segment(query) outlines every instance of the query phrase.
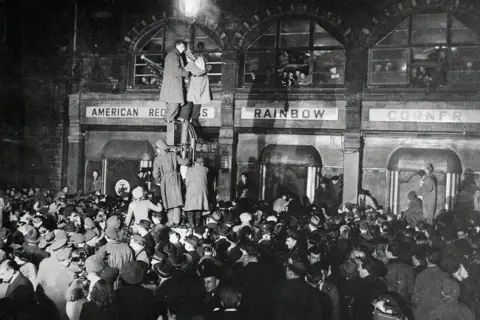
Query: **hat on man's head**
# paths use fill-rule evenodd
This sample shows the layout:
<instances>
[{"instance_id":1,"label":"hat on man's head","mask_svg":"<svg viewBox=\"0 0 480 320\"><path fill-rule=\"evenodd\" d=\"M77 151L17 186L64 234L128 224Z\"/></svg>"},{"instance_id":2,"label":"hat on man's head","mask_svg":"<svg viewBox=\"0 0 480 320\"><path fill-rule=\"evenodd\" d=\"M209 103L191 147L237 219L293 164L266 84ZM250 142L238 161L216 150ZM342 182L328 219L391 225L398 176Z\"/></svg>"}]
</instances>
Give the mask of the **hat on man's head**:
<instances>
[{"instance_id":1,"label":"hat on man's head","mask_svg":"<svg viewBox=\"0 0 480 320\"><path fill-rule=\"evenodd\" d=\"M58 250L55 256L58 261L64 261L69 259L73 250L72 248L68 247Z\"/></svg>"},{"instance_id":2,"label":"hat on man's head","mask_svg":"<svg viewBox=\"0 0 480 320\"><path fill-rule=\"evenodd\" d=\"M143 188L140 186L136 187L132 192L132 197L135 199L139 199L143 196L144 192Z\"/></svg>"},{"instance_id":3,"label":"hat on man's head","mask_svg":"<svg viewBox=\"0 0 480 320\"><path fill-rule=\"evenodd\" d=\"M57 251L66 246L68 241L67 238L58 238L56 237L54 241L49 248L53 251Z\"/></svg>"},{"instance_id":4,"label":"hat on man's head","mask_svg":"<svg viewBox=\"0 0 480 320\"><path fill-rule=\"evenodd\" d=\"M174 269L171 263L167 260L161 260L161 262L159 263L154 264L153 268L156 273L161 277L163 278L167 278L171 277L172 273L174 270Z\"/></svg>"},{"instance_id":5,"label":"hat on man's head","mask_svg":"<svg viewBox=\"0 0 480 320\"><path fill-rule=\"evenodd\" d=\"M444 295L450 297L458 297L460 294L460 285L457 280L451 277L445 277L443 280L442 285L442 289L441 289Z\"/></svg>"},{"instance_id":6,"label":"hat on man's head","mask_svg":"<svg viewBox=\"0 0 480 320\"><path fill-rule=\"evenodd\" d=\"M85 228L92 229L96 227L95 223L92 218L88 217L84 219L84 224Z\"/></svg>"},{"instance_id":7,"label":"hat on man's head","mask_svg":"<svg viewBox=\"0 0 480 320\"><path fill-rule=\"evenodd\" d=\"M70 240L69 238L70 243L76 244L80 244L85 242L85 238L83 234L78 233L74 233L76 234L71 235Z\"/></svg>"},{"instance_id":8,"label":"hat on man's head","mask_svg":"<svg viewBox=\"0 0 480 320\"><path fill-rule=\"evenodd\" d=\"M87 242L91 240L96 236L97 236L96 232L94 230L90 229L91 230L87 230L84 235L85 242Z\"/></svg>"},{"instance_id":9,"label":"hat on man's head","mask_svg":"<svg viewBox=\"0 0 480 320\"><path fill-rule=\"evenodd\" d=\"M137 224L140 226L146 229L146 230L150 230L153 226L153 223L149 220L145 219L141 219L139 223Z\"/></svg>"},{"instance_id":10,"label":"hat on man's head","mask_svg":"<svg viewBox=\"0 0 480 320\"><path fill-rule=\"evenodd\" d=\"M231 231L229 227L225 224L222 224L218 226L217 230L218 234L225 237L231 234Z\"/></svg>"},{"instance_id":11,"label":"hat on man's head","mask_svg":"<svg viewBox=\"0 0 480 320\"><path fill-rule=\"evenodd\" d=\"M156 143L156 148L160 150L166 150L171 148L164 142L165 141L160 140L159 139Z\"/></svg>"},{"instance_id":12,"label":"hat on man's head","mask_svg":"<svg viewBox=\"0 0 480 320\"><path fill-rule=\"evenodd\" d=\"M105 236L110 239L113 240L117 240L119 237L119 235L116 229L112 227L108 227L105 231Z\"/></svg>"},{"instance_id":13,"label":"hat on man's head","mask_svg":"<svg viewBox=\"0 0 480 320\"><path fill-rule=\"evenodd\" d=\"M120 270L120 275L123 280L128 284L136 284L140 283L143 279L144 275L144 269L141 264L137 261L130 261L123 264Z\"/></svg>"},{"instance_id":14,"label":"hat on man's head","mask_svg":"<svg viewBox=\"0 0 480 320\"><path fill-rule=\"evenodd\" d=\"M39 236L39 235L38 231L34 228L32 228L24 237L25 242L26 242L30 244L36 244L40 241Z\"/></svg>"},{"instance_id":15,"label":"hat on man's head","mask_svg":"<svg viewBox=\"0 0 480 320\"><path fill-rule=\"evenodd\" d=\"M232 210L227 210L226 214L224 218L224 223L229 224L233 224L235 221L236 220L235 217L234 212L233 214Z\"/></svg>"},{"instance_id":16,"label":"hat on man's head","mask_svg":"<svg viewBox=\"0 0 480 320\"><path fill-rule=\"evenodd\" d=\"M320 218L321 217L315 216L317 215L313 215L310 217L309 224L316 228L320 227L321 226L321 222L322 222Z\"/></svg>"},{"instance_id":17,"label":"hat on man's head","mask_svg":"<svg viewBox=\"0 0 480 320\"><path fill-rule=\"evenodd\" d=\"M130 238L139 244L143 246L147 245L146 244L146 242L145 238L138 234L135 234Z\"/></svg>"},{"instance_id":18,"label":"hat on man's head","mask_svg":"<svg viewBox=\"0 0 480 320\"><path fill-rule=\"evenodd\" d=\"M250 213L246 212L245 212L241 214L240 215L240 220L243 224L243 222L248 222L252 220L252 215Z\"/></svg>"},{"instance_id":19,"label":"hat on man's head","mask_svg":"<svg viewBox=\"0 0 480 320\"><path fill-rule=\"evenodd\" d=\"M196 236L194 235L190 235L185 238L185 242L186 242L195 247L197 247L199 243L200 239Z\"/></svg>"},{"instance_id":20,"label":"hat on man's head","mask_svg":"<svg viewBox=\"0 0 480 320\"><path fill-rule=\"evenodd\" d=\"M93 209L95 208L90 207L86 209L85 212L86 217L91 218L92 218L96 217L97 213L97 210Z\"/></svg>"},{"instance_id":21,"label":"hat on man's head","mask_svg":"<svg viewBox=\"0 0 480 320\"><path fill-rule=\"evenodd\" d=\"M107 219L106 224L107 228L113 228L117 230L120 228L121 224L120 218L116 215L113 215Z\"/></svg>"},{"instance_id":22,"label":"hat on man's head","mask_svg":"<svg viewBox=\"0 0 480 320\"><path fill-rule=\"evenodd\" d=\"M74 224L72 223L67 223L63 229L65 231L68 233L72 233L76 231L76 228Z\"/></svg>"},{"instance_id":23,"label":"hat on man's head","mask_svg":"<svg viewBox=\"0 0 480 320\"><path fill-rule=\"evenodd\" d=\"M218 211L214 211L211 215L211 217L210 215L211 219L217 222L220 222L222 218L222 217Z\"/></svg>"}]
</instances>

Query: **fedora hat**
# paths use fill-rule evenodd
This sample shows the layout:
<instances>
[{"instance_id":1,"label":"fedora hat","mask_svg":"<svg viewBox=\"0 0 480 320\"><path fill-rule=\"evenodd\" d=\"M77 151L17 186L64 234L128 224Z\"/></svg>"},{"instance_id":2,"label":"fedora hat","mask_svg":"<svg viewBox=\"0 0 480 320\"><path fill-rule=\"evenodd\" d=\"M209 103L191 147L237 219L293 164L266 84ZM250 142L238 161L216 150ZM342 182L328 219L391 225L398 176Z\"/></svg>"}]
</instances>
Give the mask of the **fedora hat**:
<instances>
[{"instance_id":1,"label":"fedora hat","mask_svg":"<svg viewBox=\"0 0 480 320\"><path fill-rule=\"evenodd\" d=\"M156 148L160 150L166 150L171 148L164 142L165 141L160 140L159 139L156 143Z\"/></svg>"}]
</instances>

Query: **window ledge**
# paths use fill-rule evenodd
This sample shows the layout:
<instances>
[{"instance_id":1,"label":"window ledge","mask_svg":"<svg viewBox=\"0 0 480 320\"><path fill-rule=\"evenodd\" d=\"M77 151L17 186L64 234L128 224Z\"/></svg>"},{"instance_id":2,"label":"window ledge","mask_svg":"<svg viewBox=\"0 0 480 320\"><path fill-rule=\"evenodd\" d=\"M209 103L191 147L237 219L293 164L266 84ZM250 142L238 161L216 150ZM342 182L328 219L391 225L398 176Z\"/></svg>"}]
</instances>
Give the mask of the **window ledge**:
<instances>
[{"instance_id":1,"label":"window ledge","mask_svg":"<svg viewBox=\"0 0 480 320\"><path fill-rule=\"evenodd\" d=\"M417 88L379 87L377 88L365 88L362 95L363 99L388 100L403 100L407 99L422 100L453 100L451 101L469 99L480 99L480 93L478 92L478 88L470 87L459 88L445 87L434 92L428 93L425 88Z\"/></svg>"}]
</instances>

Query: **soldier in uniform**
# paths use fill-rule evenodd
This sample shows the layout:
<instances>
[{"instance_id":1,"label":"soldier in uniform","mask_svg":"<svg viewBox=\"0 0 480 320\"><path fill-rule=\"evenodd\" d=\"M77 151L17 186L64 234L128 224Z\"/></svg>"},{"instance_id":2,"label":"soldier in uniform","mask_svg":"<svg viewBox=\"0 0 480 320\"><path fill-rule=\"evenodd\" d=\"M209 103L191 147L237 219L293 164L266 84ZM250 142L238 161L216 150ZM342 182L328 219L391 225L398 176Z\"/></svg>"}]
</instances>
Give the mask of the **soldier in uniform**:
<instances>
[{"instance_id":1,"label":"soldier in uniform","mask_svg":"<svg viewBox=\"0 0 480 320\"><path fill-rule=\"evenodd\" d=\"M153 177L157 185L159 185L161 189L161 196L164 208L167 212L168 226L176 226L180 223L181 213L181 208L184 204L184 201L182 193L181 176L179 170L179 166L184 165L189 165L189 160L183 158L172 152L169 152L169 146L161 140L156 142L156 149L158 154L154 161L153 168Z\"/></svg>"}]
</instances>

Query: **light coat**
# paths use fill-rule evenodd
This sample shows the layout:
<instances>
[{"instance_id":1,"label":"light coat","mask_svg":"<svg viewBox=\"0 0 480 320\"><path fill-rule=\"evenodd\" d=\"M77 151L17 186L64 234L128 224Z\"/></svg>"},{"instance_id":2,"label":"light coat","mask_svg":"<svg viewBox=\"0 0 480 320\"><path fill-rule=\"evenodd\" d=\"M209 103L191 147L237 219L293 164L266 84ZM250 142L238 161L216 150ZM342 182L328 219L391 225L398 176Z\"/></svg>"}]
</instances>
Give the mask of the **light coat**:
<instances>
[{"instance_id":1,"label":"light coat","mask_svg":"<svg viewBox=\"0 0 480 320\"><path fill-rule=\"evenodd\" d=\"M186 198L185 202L184 211L192 211L196 210L201 211L209 211L208 190L208 168L207 168L200 164L196 164L188 169L186 177Z\"/></svg>"},{"instance_id":2,"label":"light coat","mask_svg":"<svg viewBox=\"0 0 480 320\"><path fill-rule=\"evenodd\" d=\"M184 61L179 51L174 47L167 55L165 59L162 83L159 100L163 102L170 103L180 103L181 105L185 104L185 94L183 82L183 78L188 76L188 72L184 68Z\"/></svg>"},{"instance_id":3,"label":"light coat","mask_svg":"<svg viewBox=\"0 0 480 320\"><path fill-rule=\"evenodd\" d=\"M196 63L199 59L203 60L200 56L196 62L189 62L184 69L192 73L187 94L187 101L191 101L195 104L206 104L211 102L211 94L209 80L206 70L199 67L205 64L203 63Z\"/></svg>"},{"instance_id":4,"label":"light coat","mask_svg":"<svg viewBox=\"0 0 480 320\"><path fill-rule=\"evenodd\" d=\"M435 213L437 202L437 183L436 179L432 174L428 174L425 178L421 189L422 189L423 213L424 217L428 223L432 223L435 217Z\"/></svg>"},{"instance_id":5,"label":"light coat","mask_svg":"<svg viewBox=\"0 0 480 320\"><path fill-rule=\"evenodd\" d=\"M181 176L179 172L179 165L188 165L189 161L178 156L174 153L170 152L163 152L154 159L153 168L153 176L156 182L160 186L161 192L161 197L163 202L163 206L166 210L183 206L184 202L182 192L182 183Z\"/></svg>"}]
</instances>

